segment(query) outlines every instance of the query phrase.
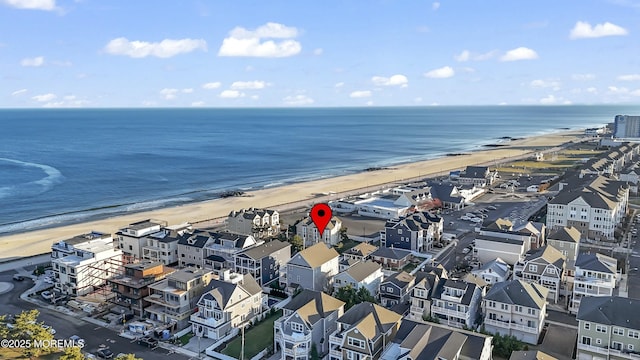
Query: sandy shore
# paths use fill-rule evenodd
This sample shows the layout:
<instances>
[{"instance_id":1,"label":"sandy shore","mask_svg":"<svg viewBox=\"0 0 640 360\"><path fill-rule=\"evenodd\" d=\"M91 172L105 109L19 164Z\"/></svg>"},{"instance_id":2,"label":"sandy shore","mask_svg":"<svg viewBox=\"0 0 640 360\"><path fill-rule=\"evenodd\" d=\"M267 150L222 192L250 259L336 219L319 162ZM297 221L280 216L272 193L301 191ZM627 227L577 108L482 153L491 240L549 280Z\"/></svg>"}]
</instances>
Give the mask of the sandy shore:
<instances>
[{"instance_id":1,"label":"sandy shore","mask_svg":"<svg viewBox=\"0 0 640 360\"><path fill-rule=\"evenodd\" d=\"M451 170L462 169L468 165L486 164L490 165L515 157L525 156L534 152L546 150L580 138L583 132L566 131L553 134L522 139L509 142L507 146L497 147L462 155L445 157L431 160L399 165L388 169L361 173L253 191L246 196L212 200L175 207L143 212L133 213L101 220L34 231L0 237L0 262L18 257L34 255L49 252L51 243L94 230L104 232L115 232L131 223L149 218L167 221L170 225L187 222L195 223L210 220L202 224L211 225L213 219L225 217L231 210L252 207L271 207L281 211L335 198L366 188L376 189L388 184L392 184L402 180L447 173ZM336 192L331 196L317 196L317 194Z\"/></svg>"}]
</instances>

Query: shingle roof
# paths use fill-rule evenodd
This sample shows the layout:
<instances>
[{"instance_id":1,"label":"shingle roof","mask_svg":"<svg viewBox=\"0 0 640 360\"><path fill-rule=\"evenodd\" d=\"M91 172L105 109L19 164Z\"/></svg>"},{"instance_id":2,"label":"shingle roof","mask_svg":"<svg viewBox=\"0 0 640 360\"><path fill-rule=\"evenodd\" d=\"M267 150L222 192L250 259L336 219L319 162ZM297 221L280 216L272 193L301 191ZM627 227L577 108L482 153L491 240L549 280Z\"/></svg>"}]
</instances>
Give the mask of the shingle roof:
<instances>
[{"instance_id":1,"label":"shingle roof","mask_svg":"<svg viewBox=\"0 0 640 360\"><path fill-rule=\"evenodd\" d=\"M615 296L605 296L603 297L584 297L581 301L579 310L577 316L578 320L591 322L608 325L613 325L636 330L640 330L640 316L630 316L637 313L640 306L640 300Z\"/></svg>"},{"instance_id":2,"label":"shingle roof","mask_svg":"<svg viewBox=\"0 0 640 360\"><path fill-rule=\"evenodd\" d=\"M562 227L558 228L550 233L547 237L547 239L555 240L574 243L579 243L581 236L581 234L579 230L572 226L570 227Z\"/></svg>"},{"instance_id":3,"label":"shingle roof","mask_svg":"<svg viewBox=\"0 0 640 360\"><path fill-rule=\"evenodd\" d=\"M219 280L212 280L208 286L211 289L202 296L206 299L215 299L222 308L222 309L226 308L229 303L230 305L231 298L239 289L244 295L241 300L254 295L261 293L262 289L251 275L245 274L241 282L234 284Z\"/></svg>"},{"instance_id":4,"label":"shingle roof","mask_svg":"<svg viewBox=\"0 0 640 360\"><path fill-rule=\"evenodd\" d=\"M315 268L320 266L325 263L335 258L339 257L339 255L335 249L329 247L323 242L315 244L301 251L293 257L299 257L303 259L311 268Z\"/></svg>"},{"instance_id":5,"label":"shingle roof","mask_svg":"<svg viewBox=\"0 0 640 360\"><path fill-rule=\"evenodd\" d=\"M474 166L467 166L465 170L464 175L461 177L472 178L485 178L487 174L488 170L488 167Z\"/></svg>"},{"instance_id":6,"label":"shingle roof","mask_svg":"<svg viewBox=\"0 0 640 360\"><path fill-rule=\"evenodd\" d=\"M511 231L513 227L513 223L508 219L503 218L499 218L494 221L487 224L484 228L493 230L510 231Z\"/></svg>"},{"instance_id":7,"label":"shingle roof","mask_svg":"<svg viewBox=\"0 0 640 360\"><path fill-rule=\"evenodd\" d=\"M371 261L366 261L362 262L359 262L353 265L344 272L348 274L356 281L361 283L364 279L380 269L381 269L381 265L375 262Z\"/></svg>"},{"instance_id":8,"label":"shingle roof","mask_svg":"<svg viewBox=\"0 0 640 360\"><path fill-rule=\"evenodd\" d=\"M395 273L388 277L384 279L383 283L387 283L388 282L392 283L401 288L403 288L408 285L413 281L415 280L415 276L411 275L408 273L404 271L400 271Z\"/></svg>"},{"instance_id":9,"label":"shingle roof","mask_svg":"<svg viewBox=\"0 0 640 360\"><path fill-rule=\"evenodd\" d=\"M562 269L567 258L558 250L554 247L550 245L546 245L528 253L525 258L525 262L532 261L532 260L541 259L550 264L552 264L558 268Z\"/></svg>"},{"instance_id":10,"label":"shingle roof","mask_svg":"<svg viewBox=\"0 0 640 360\"><path fill-rule=\"evenodd\" d=\"M501 277L505 277L511 269L507 263L499 257L487 263L478 269L471 272L478 274L487 271L494 273Z\"/></svg>"},{"instance_id":11,"label":"shingle roof","mask_svg":"<svg viewBox=\"0 0 640 360\"><path fill-rule=\"evenodd\" d=\"M363 242L359 244L346 251L346 253L356 255L363 256L365 257L369 255L377 249L379 247Z\"/></svg>"},{"instance_id":12,"label":"shingle roof","mask_svg":"<svg viewBox=\"0 0 640 360\"><path fill-rule=\"evenodd\" d=\"M617 270L617 260L608 256L602 254L596 253L595 254L589 253L580 253L576 260L575 266L581 269L595 271L605 273L616 274Z\"/></svg>"},{"instance_id":13,"label":"shingle roof","mask_svg":"<svg viewBox=\"0 0 640 360\"><path fill-rule=\"evenodd\" d=\"M291 247L289 243L276 240L272 240L256 247L251 248L246 250L241 253L255 260L259 260L287 247Z\"/></svg>"},{"instance_id":14,"label":"shingle roof","mask_svg":"<svg viewBox=\"0 0 640 360\"><path fill-rule=\"evenodd\" d=\"M485 296L485 300L490 300L502 303L518 305L532 308L541 309L545 304L549 290L541 285L533 283L529 283L519 280L511 280L494 284Z\"/></svg>"},{"instance_id":15,"label":"shingle roof","mask_svg":"<svg viewBox=\"0 0 640 360\"><path fill-rule=\"evenodd\" d=\"M464 290L463 296L460 300L460 303L466 305L470 305L472 299L475 291L478 288L476 284L467 282L462 280L441 279L435 289L433 293L432 298L436 299L440 299L446 287Z\"/></svg>"},{"instance_id":16,"label":"shingle roof","mask_svg":"<svg viewBox=\"0 0 640 360\"><path fill-rule=\"evenodd\" d=\"M295 297L286 305L282 308L296 312L310 325L315 324L319 319L324 318L331 312L335 311L346 304L342 301L334 298L322 292L305 289Z\"/></svg>"},{"instance_id":17,"label":"shingle roof","mask_svg":"<svg viewBox=\"0 0 640 360\"><path fill-rule=\"evenodd\" d=\"M402 317L401 315L375 304L368 302L363 302L352 307L341 317L337 320L338 322L351 325L350 328L357 328L367 339L377 339L383 333L385 333L401 321Z\"/></svg>"},{"instance_id":18,"label":"shingle roof","mask_svg":"<svg viewBox=\"0 0 640 360\"><path fill-rule=\"evenodd\" d=\"M411 251L401 249L384 247L380 247L370 254L373 256L382 257L395 260L400 260L405 258L411 255Z\"/></svg>"}]
</instances>

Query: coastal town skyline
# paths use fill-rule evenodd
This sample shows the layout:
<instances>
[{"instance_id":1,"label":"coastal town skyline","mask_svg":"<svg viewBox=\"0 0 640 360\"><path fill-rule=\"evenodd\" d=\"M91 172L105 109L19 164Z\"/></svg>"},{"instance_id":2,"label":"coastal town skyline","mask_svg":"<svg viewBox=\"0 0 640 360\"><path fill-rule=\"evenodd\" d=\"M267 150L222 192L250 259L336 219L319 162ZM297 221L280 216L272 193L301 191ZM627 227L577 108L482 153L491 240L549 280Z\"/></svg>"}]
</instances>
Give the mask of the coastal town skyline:
<instances>
[{"instance_id":1,"label":"coastal town skyline","mask_svg":"<svg viewBox=\"0 0 640 360\"><path fill-rule=\"evenodd\" d=\"M514 4L491 2L462 4L448 1L428 1L416 3L373 2L319 3L291 6L285 3L215 3L195 0L180 5L114 1L107 5L90 1L33 0L0 0L2 18L0 42L1 65L0 108L77 107L223 107L497 105L547 105L633 103L640 99L640 74L633 54L637 49L639 2L606 0L582 2L527 1Z\"/></svg>"}]
</instances>

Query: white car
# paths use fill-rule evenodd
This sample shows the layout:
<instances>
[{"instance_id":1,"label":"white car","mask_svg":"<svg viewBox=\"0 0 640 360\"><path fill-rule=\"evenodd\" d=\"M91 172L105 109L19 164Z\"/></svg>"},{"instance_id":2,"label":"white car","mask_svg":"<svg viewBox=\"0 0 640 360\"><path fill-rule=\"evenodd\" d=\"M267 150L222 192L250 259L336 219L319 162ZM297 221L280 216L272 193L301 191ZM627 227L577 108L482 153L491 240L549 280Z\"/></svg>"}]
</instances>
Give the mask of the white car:
<instances>
[{"instance_id":1,"label":"white car","mask_svg":"<svg viewBox=\"0 0 640 360\"><path fill-rule=\"evenodd\" d=\"M43 328L49 331L50 334L54 335L56 334L56 330L50 326L48 325L42 325Z\"/></svg>"},{"instance_id":2,"label":"white car","mask_svg":"<svg viewBox=\"0 0 640 360\"><path fill-rule=\"evenodd\" d=\"M44 282L48 284L54 284L54 280L51 277L45 276L43 279Z\"/></svg>"},{"instance_id":3,"label":"white car","mask_svg":"<svg viewBox=\"0 0 640 360\"><path fill-rule=\"evenodd\" d=\"M46 300L49 300L53 298L53 293L49 291L43 291L41 294L42 298Z\"/></svg>"},{"instance_id":4,"label":"white car","mask_svg":"<svg viewBox=\"0 0 640 360\"><path fill-rule=\"evenodd\" d=\"M466 255L467 254L471 251L468 247L466 249L465 247L462 251L462 253Z\"/></svg>"}]
</instances>

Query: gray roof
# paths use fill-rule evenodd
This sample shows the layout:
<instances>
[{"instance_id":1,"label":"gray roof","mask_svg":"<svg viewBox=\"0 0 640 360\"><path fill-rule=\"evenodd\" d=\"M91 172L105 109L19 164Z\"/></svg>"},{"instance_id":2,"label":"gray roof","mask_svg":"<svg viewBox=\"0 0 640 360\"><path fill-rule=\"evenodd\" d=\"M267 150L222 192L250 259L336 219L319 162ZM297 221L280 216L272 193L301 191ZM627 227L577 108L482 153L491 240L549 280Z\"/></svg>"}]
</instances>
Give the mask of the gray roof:
<instances>
[{"instance_id":1,"label":"gray roof","mask_svg":"<svg viewBox=\"0 0 640 360\"><path fill-rule=\"evenodd\" d=\"M575 266L581 269L595 271L605 273L616 274L617 270L617 260L608 256L602 254L596 253L595 254L589 253L580 253L576 260ZM615 266L611 266L606 263L608 263Z\"/></svg>"},{"instance_id":2,"label":"gray roof","mask_svg":"<svg viewBox=\"0 0 640 360\"><path fill-rule=\"evenodd\" d=\"M509 264L500 258L497 258L485 264L477 270L472 271L472 273L481 273L486 271L494 273L501 277L506 277L506 276L510 270Z\"/></svg>"},{"instance_id":3,"label":"gray roof","mask_svg":"<svg viewBox=\"0 0 640 360\"><path fill-rule=\"evenodd\" d=\"M441 218L426 212L417 212L410 215L396 219L392 219L387 221L384 228L395 229L406 229L412 231L425 230L429 228L433 222L440 222Z\"/></svg>"},{"instance_id":4,"label":"gray roof","mask_svg":"<svg viewBox=\"0 0 640 360\"><path fill-rule=\"evenodd\" d=\"M296 312L306 320L311 325L316 323L319 319L324 318L330 313L344 306L345 302L334 298L322 292L306 289L296 296L287 304L282 308Z\"/></svg>"},{"instance_id":5,"label":"gray roof","mask_svg":"<svg viewBox=\"0 0 640 360\"><path fill-rule=\"evenodd\" d=\"M518 305L531 308L542 309L546 302L546 297L548 293L548 289L538 284L525 282L521 280L512 280L510 281L495 283L485 296L485 300L490 300L502 303Z\"/></svg>"},{"instance_id":6,"label":"gray roof","mask_svg":"<svg viewBox=\"0 0 640 360\"><path fill-rule=\"evenodd\" d=\"M258 260L267 257L273 253L291 246L289 243L276 240L272 240L256 247L251 248L246 250L238 255L245 255L255 260Z\"/></svg>"},{"instance_id":7,"label":"gray roof","mask_svg":"<svg viewBox=\"0 0 640 360\"><path fill-rule=\"evenodd\" d=\"M470 305L472 299L475 291L478 288L476 284L467 282L462 280L441 279L433 292L432 298L440 300L445 287L448 287L457 289L464 290L463 295L459 302L464 305Z\"/></svg>"},{"instance_id":8,"label":"gray roof","mask_svg":"<svg viewBox=\"0 0 640 360\"><path fill-rule=\"evenodd\" d=\"M186 282L202 276L212 272L209 270L192 267L187 267L178 270L169 275L168 274L168 278L173 279L180 281Z\"/></svg>"},{"instance_id":9,"label":"gray roof","mask_svg":"<svg viewBox=\"0 0 640 360\"><path fill-rule=\"evenodd\" d=\"M558 228L550 233L547 237L547 239L574 243L578 243L580 240L581 234L579 230L572 226L570 227L562 227Z\"/></svg>"},{"instance_id":10,"label":"gray roof","mask_svg":"<svg viewBox=\"0 0 640 360\"><path fill-rule=\"evenodd\" d=\"M391 283L399 287L399 288L403 288L407 286L413 281L415 280L415 276L412 275L404 271L400 271L395 273L388 277L384 279L383 284L386 283Z\"/></svg>"},{"instance_id":11,"label":"gray roof","mask_svg":"<svg viewBox=\"0 0 640 360\"><path fill-rule=\"evenodd\" d=\"M89 241L111 237L111 235L106 233L96 232L98 231L92 231L92 232L85 234L74 236L74 237L59 241L65 243L69 245L76 245Z\"/></svg>"},{"instance_id":12,"label":"gray roof","mask_svg":"<svg viewBox=\"0 0 640 360\"><path fill-rule=\"evenodd\" d=\"M238 289L244 292L246 296L242 297L242 299L256 295L262 292L262 289L251 275L245 274L243 277L242 281L235 284L219 280L212 280L208 286L208 291L203 296L204 299L215 299L220 305L222 309L226 308L232 296Z\"/></svg>"},{"instance_id":13,"label":"gray roof","mask_svg":"<svg viewBox=\"0 0 640 360\"><path fill-rule=\"evenodd\" d=\"M602 297L584 297L581 301L579 310L577 316L577 320L592 322L600 324L610 325L637 330L640 330L640 316L633 316L633 314L637 314L640 307L640 300L615 296L606 296Z\"/></svg>"},{"instance_id":14,"label":"gray roof","mask_svg":"<svg viewBox=\"0 0 640 360\"><path fill-rule=\"evenodd\" d=\"M454 203L459 204L464 203L465 200L464 197L456 195L452 195L456 188L453 184L449 183L430 183L429 186L431 190L431 194L432 198L437 199L444 203Z\"/></svg>"},{"instance_id":15,"label":"gray roof","mask_svg":"<svg viewBox=\"0 0 640 360\"><path fill-rule=\"evenodd\" d=\"M362 282L366 278L375 272L381 269L381 265L375 262L371 261L365 261L363 262L358 262L350 267L344 271L346 273L357 282Z\"/></svg>"},{"instance_id":16,"label":"gray roof","mask_svg":"<svg viewBox=\"0 0 640 360\"><path fill-rule=\"evenodd\" d=\"M488 167L480 166L467 166L464 172L464 174L461 174L461 177L472 178L486 178L486 176L488 172Z\"/></svg>"},{"instance_id":17,"label":"gray roof","mask_svg":"<svg viewBox=\"0 0 640 360\"><path fill-rule=\"evenodd\" d=\"M382 257L390 259L399 260L403 259L411 255L411 251L401 249L384 247L380 247L373 252L370 256L378 257Z\"/></svg>"},{"instance_id":18,"label":"gray roof","mask_svg":"<svg viewBox=\"0 0 640 360\"><path fill-rule=\"evenodd\" d=\"M519 245L523 244L523 240L509 238L505 238L496 236L484 235L476 235L475 239L477 240L481 240L511 244Z\"/></svg>"},{"instance_id":19,"label":"gray roof","mask_svg":"<svg viewBox=\"0 0 640 360\"><path fill-rule=\"evenodd\" d=\"M178 239L178 244L181 245L190 246L199 248L203 248L210 239L211 233L207 231L203 230L196 230L191 234L186 234Z\"/></svg>"},{"instance_id":20,"label":"gray roof","mask_svg":"<svg viewBox=\"0 0 640 360\"><path fill-rule=\"evenodd\" d=\"M152 220L148 219L144 220L133 223L126 227L127 229L138 230L139 230L155 226L162 225L164 225L160 223Z\"/></svg>"}]
</instances>

